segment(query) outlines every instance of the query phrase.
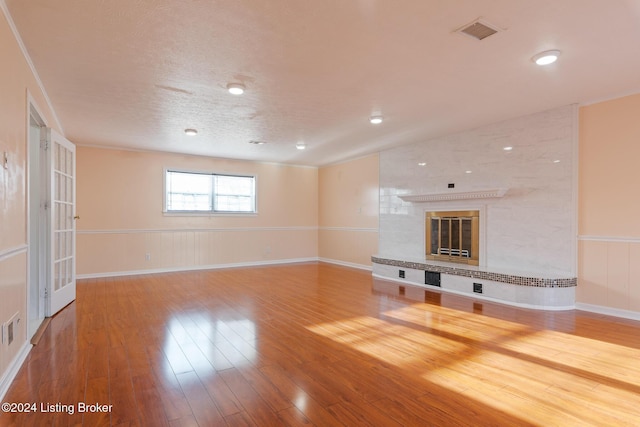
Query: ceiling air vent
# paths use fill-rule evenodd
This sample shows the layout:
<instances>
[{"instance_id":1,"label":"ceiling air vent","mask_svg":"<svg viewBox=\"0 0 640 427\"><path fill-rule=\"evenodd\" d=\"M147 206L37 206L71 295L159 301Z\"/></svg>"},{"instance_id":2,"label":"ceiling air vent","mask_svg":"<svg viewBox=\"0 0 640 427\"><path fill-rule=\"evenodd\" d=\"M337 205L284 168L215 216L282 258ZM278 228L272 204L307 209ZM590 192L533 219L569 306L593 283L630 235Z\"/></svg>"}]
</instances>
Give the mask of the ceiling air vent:
<instances>
[{"instance_id":1,"label":"ceiling air vent","mask_svg":"<svg viewBox=\"0 0 640 427\"><path fill-rule=\"evenodd\" d=\"M464 26L456 31L460 33L474 38L477 40L482 40L498 32L500 30L495 27L490 25L485 22L479 19L469 24Z\"/></svg>"}]
</instances>

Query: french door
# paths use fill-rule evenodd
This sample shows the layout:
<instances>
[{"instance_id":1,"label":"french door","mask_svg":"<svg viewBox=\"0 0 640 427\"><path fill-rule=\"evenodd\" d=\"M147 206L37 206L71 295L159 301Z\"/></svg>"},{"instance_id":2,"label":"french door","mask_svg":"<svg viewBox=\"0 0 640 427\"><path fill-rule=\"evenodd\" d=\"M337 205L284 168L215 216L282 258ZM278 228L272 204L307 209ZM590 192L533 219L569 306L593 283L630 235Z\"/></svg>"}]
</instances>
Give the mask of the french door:
<instances>
[{"instance_id":1,"label":"french door","mask_svg":"<svg viewBox=\"0 0 640 427\"><path fill-rule=\"evenodd\" d=\"M52 316L74 300L76 296L75 249L76 226L75 201L76 194L75 181L76 162L75 155L75 146L61 135L49 128L47 134L47 159L49 163L49 204L48 208L51 234L49 277L47 315Z\"/></svg>"}]
</instances>

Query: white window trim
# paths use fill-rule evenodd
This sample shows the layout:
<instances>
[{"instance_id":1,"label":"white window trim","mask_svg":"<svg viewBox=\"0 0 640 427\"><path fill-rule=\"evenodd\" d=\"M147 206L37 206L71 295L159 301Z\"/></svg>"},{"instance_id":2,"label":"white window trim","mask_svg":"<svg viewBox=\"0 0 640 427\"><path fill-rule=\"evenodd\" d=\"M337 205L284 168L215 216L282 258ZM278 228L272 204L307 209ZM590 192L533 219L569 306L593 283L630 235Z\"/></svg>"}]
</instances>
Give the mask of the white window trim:
<instances>
[{"instance_id":1,"label":"white window trim","mask_svg":"<svg viewBox=\"0 0 640 427\"><path fill-rule=\"evenodd\" d=\"M223 173L206 170L198 170L178 168L164 168L163 173L163 200L162 213L166 216L245 216L258 216L258 178L257 174L243 173L233 173L227 172ZM244 212L208 211L181 211L175 210L169 211L167 208L167 173L169 172L188 173L210 175L241 177L254 178L254 211L248 212Z\"/></svg>"}]
</instances>

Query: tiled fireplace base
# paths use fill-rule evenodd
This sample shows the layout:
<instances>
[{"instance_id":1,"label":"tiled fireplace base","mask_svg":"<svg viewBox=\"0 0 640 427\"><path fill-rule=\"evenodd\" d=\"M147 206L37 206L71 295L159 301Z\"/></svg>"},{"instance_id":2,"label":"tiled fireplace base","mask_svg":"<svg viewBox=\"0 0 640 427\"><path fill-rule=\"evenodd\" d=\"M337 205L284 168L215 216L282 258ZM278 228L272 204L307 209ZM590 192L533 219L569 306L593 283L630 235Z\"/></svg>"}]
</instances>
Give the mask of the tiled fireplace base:
<instances>
[{"instance_id":1,"label":"tiled fireplace base","mask_svg":"<svg viewBox=\"0 0 640 427\"><path fill-rule=\"evenodd\" d=\"M494 301L521 307L548 310L558 310L573 309L575 305L575 290L578 278L560 277L539 277L527 274L516 274L494 271L471 266L437 262L423 261L409 261L377 256L372 256L373 268L373 275L376 277L420 286L430 289L470 296L479 299ZM432 280L433 274L427 280L427 272L432 273L439 273L439 287L426 283Z\"/></svg>"}]
</instances>

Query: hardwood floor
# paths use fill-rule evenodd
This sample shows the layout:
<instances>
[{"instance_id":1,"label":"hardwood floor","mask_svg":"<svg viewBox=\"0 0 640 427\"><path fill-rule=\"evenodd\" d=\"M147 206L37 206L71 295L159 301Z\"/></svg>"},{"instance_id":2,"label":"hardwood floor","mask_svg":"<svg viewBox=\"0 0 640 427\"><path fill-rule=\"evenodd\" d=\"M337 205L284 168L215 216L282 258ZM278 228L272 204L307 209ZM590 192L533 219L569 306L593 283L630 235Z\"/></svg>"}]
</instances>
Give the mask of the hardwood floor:
<instances>
[{"instance_id":1,"label":"hardwood floor","mask_svg":"<svg viewBox=\"0 0 640 427\"><path fill-rule=\"evenodd\" d=\"M4 401L37 403L37 413L5 413L0 416L0 425L33 426L276 426L299 425L332 426L486 426L640 426L640 323L577 311L543 312L521 309L408 287L400 290L398 283L372 281L370 273L322 263L295 265L164 274L78 281L77 300L55 316L18 374ZM79 402L111 406L110 412L80 412Z\"/></svg>"}]
</instances>

